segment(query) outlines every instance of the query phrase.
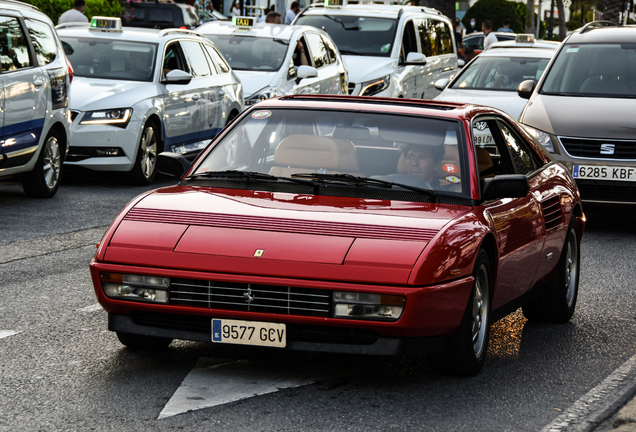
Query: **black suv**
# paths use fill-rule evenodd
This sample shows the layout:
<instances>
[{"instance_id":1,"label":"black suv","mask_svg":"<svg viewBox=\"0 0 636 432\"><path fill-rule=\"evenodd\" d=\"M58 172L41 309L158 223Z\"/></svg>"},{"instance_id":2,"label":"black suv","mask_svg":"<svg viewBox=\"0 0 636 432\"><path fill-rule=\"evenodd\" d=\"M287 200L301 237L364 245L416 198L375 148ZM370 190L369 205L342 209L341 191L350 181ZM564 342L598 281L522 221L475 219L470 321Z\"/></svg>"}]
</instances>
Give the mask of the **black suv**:
<instances>
[{"instance_id":1,"label":"black suv","mask_svg":"<svg viewBox=\"0 0 636 432\"><path fill-rule=\"evenodd\" d=\"M186 4L175 3L143 2L130 3L130 7L126 12L122 18L122 24L125 26L161 29L170 28L180 28L195 29L199 24L199 19L194 8Z\"/></svg>"}]
</instances>

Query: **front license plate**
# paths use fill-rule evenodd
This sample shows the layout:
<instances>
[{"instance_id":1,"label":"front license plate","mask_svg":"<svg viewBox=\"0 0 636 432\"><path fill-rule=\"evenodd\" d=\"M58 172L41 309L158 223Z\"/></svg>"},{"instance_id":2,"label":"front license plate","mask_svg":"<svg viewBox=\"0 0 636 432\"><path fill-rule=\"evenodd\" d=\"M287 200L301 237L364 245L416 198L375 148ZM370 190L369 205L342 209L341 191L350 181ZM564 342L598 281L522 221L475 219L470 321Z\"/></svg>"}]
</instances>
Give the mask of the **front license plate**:
<instances>
[{"instance_id":1,"label":"front license plate","mask_svg":"<svg viewBox=\"0 0 636 432\"><path fill-rule=\"evenodd\" d=\"M582 179L610 180L615 181L636 181L636 167L622 167L610 166L588 165L574 165L572 177Z\"/></svg>"},{"instance_id":2,"label":"front license plate","mask_svg":"<svg viewBox=\"0 0 636 432\"><path fill-rule=\"evenodd\" d=\"M221 343L275 347L285 348L286 344L286 325L277 323L245 321L222 319L212 319L212 342Z\"/></svg>"}]
</instances>

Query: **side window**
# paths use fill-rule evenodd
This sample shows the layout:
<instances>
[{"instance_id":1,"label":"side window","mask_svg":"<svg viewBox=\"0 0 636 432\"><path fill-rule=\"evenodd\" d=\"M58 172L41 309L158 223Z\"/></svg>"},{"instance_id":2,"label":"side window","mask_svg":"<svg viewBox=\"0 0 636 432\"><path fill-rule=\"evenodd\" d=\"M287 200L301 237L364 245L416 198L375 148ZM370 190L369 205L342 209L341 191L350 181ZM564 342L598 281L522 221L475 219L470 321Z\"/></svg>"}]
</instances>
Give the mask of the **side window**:
<instances>
[{"instance_id":1,"label":"side window","mask_svg":"<svg viewBox=\"0 0 636 432\"><path fill-rule=\"evenodd\" d=\"M129 18L129 22L132 23L139 24L144 22L146 11L147 10L142 7L137 6L135 7L130 9Z\"/></svg>"},{"instance_id":2,"label":"side window","mask_svg":"<svg viewBox=\"0 0 636 432\"><path fill-rule=\"evenodd\" d=\"M202 50L207 61L212 75L215 75L219 73L219 67L216 63L211 56L210 52L208 50L208 46L204 44L200 44Z\"/></svg>"},{"instance_id":3,"label":"side window","mask_svg":"<svg viewBox=\"0 0 636 432\"><path fill-rule=\"evenodd\" d=\"M313 61L316 68L320 68L325 66L329 64L329 60L326 48L323 43L321 38L318 34L312 33L306 33L305 36L310 52Z\"/></svg>"},{"instance_id":4,"label":"side window","mask_svg":"<svg viewBox=\"0 0 636 432\"><path fill-rule=\"evenodd\" d=\"M454 53L452 36L450 28L448 24L442 21L437 21L436 32L438 47L438 54L442 55L445 54L452 54Z\"/></svg>"},{"instance_id":5,"label":"side window","mask_svg":"<svg viewBox=\"0 0 636 432\"><path fill-rule=\"evenodd\" d=\"M324 37L323 38L323 43L327 51L328 58L330 64L337 64L338 62L337 56L336 54L336 50L332 42L328 39Z\"/></svg>"},{"instance_id":6,"label":"side window","mask_svg":"<svg viewBox=\"0 0 636 432\"><path fill-rule=\"evenodd\" d=\"M407 57L410 52L418 52L417 42L414 25L413 21L408 21L405 25L400 54L400 62L402 63L406 62Z\"/></svg>"},{"instance_id":7,"label":"side window","mask_svg":"<svg viewBox=\"0 0 636 432\"><path fill-rule=\"evenodd\" d=\"M192 41L181 41L182 48L189 63L191 68L193 77L206 77L211 75L211 71L204 54L199 43Z\"/></svg>"},{"instance_id":8,"label":"side window","mask_svg":"<svg viewBox=\"0 0 636 432\"><path fill-rule=\"evenodd\" d=\"M427 19L421 19L417 21L417 30L419 35L422 53L427 57L433 56L434 49L431 43L431 34L433 34L433 42L434 40L434 29L430 27L431 21Z\"/></svg>"},{"instance_id":9,"label":"side window","mask_svg":"<svg viewBox=\"0 0 636 432\"><path fill-rule=\"evenodd\" d=\"M35 20L27 19L26 21L28 29L35 52L38 63L38 65L43 66L48 64L54 61L57 55L57 45L55 36L52 29L46 23Z\"/></svg>"},{"instance_id":10,"label":"side window","mask_svg":"<svg viewBox=\"0 0 636 432\"><path fill-rule=\"evenodd\" d=\"M175 42L169 45L166 49L163 64L163 69L164 75L173 70L181 70L186 72L190 72L188 68L183 57L179 44Z\"/></svg>"},{"instance_id":11,"label":"side window","mask_svg":"<svg viewBox=\"0 0 636 432\"><path fill-rule=\"evenodd\" d=\"M208 53L218 68L221 73L227 73L230 71L230 67L220 54L216 50L216 49L208 45L203 45Z\"/></svg>"},{"instance_id":12,"label":"side window","mask_svg":"<svg viewBox=\"0 0 636 432\"><path fill-rule=\"evenodd\" d=\"M498 122L514 171L517 174L527 174L535 170L539 165L537 156L529 149L526 146L513 130L502 122Z\"/></svg>"},{"instance_id":13,"label":"side window","mask_svg":"<svg viewBox=\"0 0 636 432\"><path fill-rule=\"evenodd\" d=\"M152 24L160 25L169 24L174 24L175 18L174 20L173 10L166 8L149 8L148 11L148 22Z\"/></svg>"},{"instance_id":14,"label":"side window","mask_svg":"<svg viewBox=\"0 0 636 432\"><path fill-rule=\"evenodd\" d=\"M293 78L297 77L295 71L298 67L302 65L306 65L311 66L312 64L310 60L307 44L304 37L302 37L297 40L296 45L292 58L292 65L290 67L289 77ZM291 68L293 67L294 71L292 73Z\"/></svg>"},{"instance_id":15,"label":"side window","mask_svg":"<svg viewBox=\"0 0 636 432\"><path fill-rule=\"evenodd\" d=\"M483 178L492 177L497 174L502 174L506 173L500 153L495 141L496 124L494 120L485 120L479 119L474 121L472 129L473 141L479 174Z\"/></svg>"},{"instance_id":16,"label":"side window","mask_svg":"<svg viewBox=\"0 0 636 432\"><path fill-rule=\"evenodd\" d=\"M18 19L13 17L0 17L0 60L3 72L8 72L32 66L27 42Z\"/></svg>"}]
</instances>

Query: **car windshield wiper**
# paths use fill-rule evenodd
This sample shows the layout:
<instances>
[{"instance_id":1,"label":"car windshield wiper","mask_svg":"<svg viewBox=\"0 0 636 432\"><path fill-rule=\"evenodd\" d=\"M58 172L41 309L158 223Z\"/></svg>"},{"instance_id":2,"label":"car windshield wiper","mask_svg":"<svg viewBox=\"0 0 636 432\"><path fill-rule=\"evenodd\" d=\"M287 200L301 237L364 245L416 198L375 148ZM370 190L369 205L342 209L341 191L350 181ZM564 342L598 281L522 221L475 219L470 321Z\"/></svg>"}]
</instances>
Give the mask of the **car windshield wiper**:
<instances>
[{"instance_id":1,"label":"car windshield wiper","mask_svg":"<svg viewBox=\"0 0 636 432\"><path fill-rule=\"evenodd\" d=\"M282 180L297 183L305 184L313 186L318 186L314 181L285 177L280 177L264 173L250 171L228 170L224 171L208 171L194 174L188 177L189 179L198 178L231 178L260 181L277 181Z\"/></svg>"},{"instance_id":2,"label":"car windshield wiper","mask_svg":"<svg viewBox=\"0 0 636 432\"><path fill-rule=\"evenodd\" d=\"M355 55L362 56L367 55L369 54L364 54L359 52L353 51L352 50L340 49L340 53L344 55Z\"/></svg>"},{"instance_id":3,"label":"car windshield wiper","mask_svg":"<svg viewBox=\"0 0 636 432\"><path fill-rule=\"evenodd\" d=\"M293 178L299 178L310 179L316 181L341 182L362 186L377 186L387 188L398 187L432 196L436 196L439 194L436 191L403 184L365 177L350 175L352 174L332 174L310 173L297 173L290 176Z\"/></svg>"}]
</instances>

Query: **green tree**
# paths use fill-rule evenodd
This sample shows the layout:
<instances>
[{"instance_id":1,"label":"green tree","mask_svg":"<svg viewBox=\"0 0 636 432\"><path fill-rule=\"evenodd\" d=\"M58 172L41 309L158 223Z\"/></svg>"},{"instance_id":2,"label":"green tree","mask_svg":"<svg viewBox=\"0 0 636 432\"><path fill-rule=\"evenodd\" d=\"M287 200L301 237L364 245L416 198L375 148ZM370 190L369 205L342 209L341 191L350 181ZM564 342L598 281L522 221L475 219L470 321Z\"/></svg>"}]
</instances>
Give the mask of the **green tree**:
<instances>
[{"instance_id":1,"label":"green tree","mask_svg":"<svg viewBox=\"0 0 636 432\"><path fill-rule=\"evenodd\" d=\"M86 0L86 7L85 14L89 20L94 16L101 16L120 17L124 10L120 0ZM73 7L74 0L24 0L37 7L52 20L56 25L60 15Z\"/></svg>"},{"instance_id":2,"label":"green tree","mask_svg":"<svg viewBox=\"0 0 636 432\"><path fill-rule=\"evenodd\" d=\"M469 28L471 19L475 17L477 30L481 30L481 25L484 20L492 20L494 31L503 26L503 20L510 20L510 28L517 33L523 33L524 29L524 25L521 17L515 2L511 2L506 0L479 0L471 7L467 11L462 21L467 28Z\"/></svg>"}]
</instances>

